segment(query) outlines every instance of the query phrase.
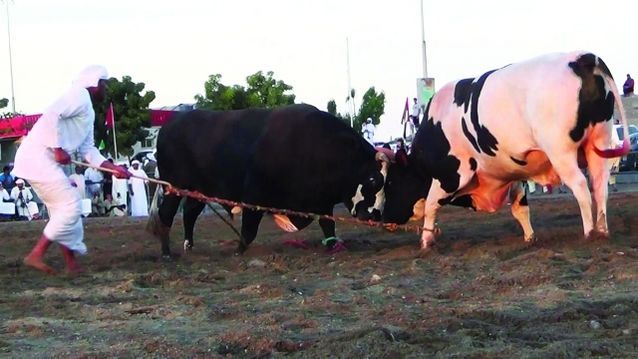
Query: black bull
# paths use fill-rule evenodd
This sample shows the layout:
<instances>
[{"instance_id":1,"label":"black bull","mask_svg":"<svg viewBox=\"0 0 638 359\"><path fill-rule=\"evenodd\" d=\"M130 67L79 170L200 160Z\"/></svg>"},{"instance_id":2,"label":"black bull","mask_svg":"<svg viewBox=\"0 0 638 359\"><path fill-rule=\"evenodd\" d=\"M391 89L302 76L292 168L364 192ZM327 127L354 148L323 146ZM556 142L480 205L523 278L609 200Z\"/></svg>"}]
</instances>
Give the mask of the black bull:
<instances>
[{"instance_id":1,"label":"black bull","mask_svg":"<svg viewBox=\"0 0 638 359\"><path fill-rule=\"evenodd\" d=\"M197 110L177 115L159 131L157 147L157 160L160 177L178 188L199 191L205 195L262 206L331 215L336 204L343 203L359 219L380 219L377 196L383 192L385 166L377 160L376 151L356 132L336 117L308 105L294 105L274 110L256 109L233 111L207 111ZM163 256L170 256L169 231L182 198L167 192L157 212L151 213L148 227L161 241ZM256 236L263 212L245 209L242 214L241 237L238 251L243 253ZM206 204L187 197L184 207L185 247L192 247L194 223ZM319 223L326 238L335 238L335 222L320 218ZM297 217L288 218L296 228L301 229L312 223L312 219Z\"/></svg>"}]
</instances>

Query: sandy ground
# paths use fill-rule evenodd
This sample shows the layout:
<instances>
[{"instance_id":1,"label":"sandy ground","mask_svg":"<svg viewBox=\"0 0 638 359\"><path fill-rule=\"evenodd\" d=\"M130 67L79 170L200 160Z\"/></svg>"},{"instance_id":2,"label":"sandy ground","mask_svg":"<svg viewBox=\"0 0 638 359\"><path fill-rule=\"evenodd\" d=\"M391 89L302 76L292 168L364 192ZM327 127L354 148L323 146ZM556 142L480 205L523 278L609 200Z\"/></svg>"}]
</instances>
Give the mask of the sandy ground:
<instances>
[{"instance_id":1,"label":"sandy ground","mask_svg":"<svg viewBox=\"0 0 638 359\"><path fill-rule=\"evenodd\" d=\"M79 261L88 271L77 277L42 275L22 266L21 259L35 242L45 222L0 223L1 250L0 255L0 357L49 358L151 357L156 358L213 357L266 358L270 357L411 358L436 357L475 358L634 357L638 356L638 193L621 192L612 194L609 203L611 240L584 241L577 202L570 195L530 197L532 220L541 243L529 247L522 240L522 232L506 208L495 214L483 214L452 207L445 208L439 221L443 231L432 254L417 259L418 237L412 233L392 233L360 226L338 224L338 232L350 251L331 256L323 252L317 223L297 234L282 234L268 217L263 221L258 238L244 256L234 256L235 236L221 221L210 214L198 222L194 251L168 263L159 260L159 244L144 232L144 220L100 218L85 220L86 240L90 254ZM60 251L52 246L46 260L58 269L64 269ZM285 239L306 239L311 247L308 251L282 245ZM181 249L182 222L178 218L172 232L174 250Z\"/></svg>"}]
</instances>

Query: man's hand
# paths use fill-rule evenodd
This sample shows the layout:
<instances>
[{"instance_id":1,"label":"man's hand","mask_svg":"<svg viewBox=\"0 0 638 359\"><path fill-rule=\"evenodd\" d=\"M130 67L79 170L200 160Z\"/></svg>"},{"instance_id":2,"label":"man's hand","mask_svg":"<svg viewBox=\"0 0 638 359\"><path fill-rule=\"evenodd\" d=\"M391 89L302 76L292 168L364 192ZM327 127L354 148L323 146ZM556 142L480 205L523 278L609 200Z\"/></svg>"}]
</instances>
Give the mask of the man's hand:
<instances>
[{"instance_id":1,"label":"man's hand","mask_svg":"<svg viewBox=\"0 0 638 359\"><path fill-rule=\"evenodd\" d=\"M71 158L67 152L63 149L58 147L53 149L54 157L55 161L59 163L59 164L66 165L71 163Z\"/></svg>"},{"instance_id":2,"label":"man's hand","mask_svg":"<svg viewBox=\"0 0 638 359\"><path fill-rule=\"evenodd\" d=\"M117 178L122 179L127 179L131 177L132 175L126 168L114 164L109 161L105 161L99 166L113 171L113 175Z\"/></svg>"}]
</instances>

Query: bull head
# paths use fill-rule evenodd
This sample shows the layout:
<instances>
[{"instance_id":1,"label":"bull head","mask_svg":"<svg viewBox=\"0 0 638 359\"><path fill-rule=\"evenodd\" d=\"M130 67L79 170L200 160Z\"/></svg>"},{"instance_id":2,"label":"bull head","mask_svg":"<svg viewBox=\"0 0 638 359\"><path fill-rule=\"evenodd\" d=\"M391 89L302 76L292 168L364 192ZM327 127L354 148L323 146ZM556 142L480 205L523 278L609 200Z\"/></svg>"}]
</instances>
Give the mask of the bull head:
<instances>
[{"instance_id":1,"label":"bull head","mask_svg":"<svg viewBox=\"0 0 638 359\"><path fill-rule=\"evenodd\" d=\"M357 189L353 197L346 201L346 205L354 217L363 220L373 220L377 221L381 220L381 214L385 201L384 187L390 163L389 157L384 152L377 152L375 156L377 164L374 168L370 168L363 173L362 180L358 184Z\"/></svg>"},{"instance_id":2,"label":"bull head","mask_svg":"<svg viewBox=\"0 0 638 359\"><path fill-rule=\"evenodd\" d=\"M393 163L389 168L384 189L385 197L385 204L383 208L383 221L387 223L393 223L402 224L412 220L422 219L425 199L430 188L432 181L431 177L427 176L420 176L414 171L409 161L408 165L404 165L399 163Z\"/></svg>"}]
</instances>

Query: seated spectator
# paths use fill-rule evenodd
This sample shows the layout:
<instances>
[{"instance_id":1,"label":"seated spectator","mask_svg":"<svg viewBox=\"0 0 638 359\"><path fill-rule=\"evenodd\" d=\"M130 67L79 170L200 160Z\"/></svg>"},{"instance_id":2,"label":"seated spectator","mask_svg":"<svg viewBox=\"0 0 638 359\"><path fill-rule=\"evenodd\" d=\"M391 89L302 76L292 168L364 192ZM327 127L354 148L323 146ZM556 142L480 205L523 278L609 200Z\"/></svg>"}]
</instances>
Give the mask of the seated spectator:
<instances>
[{"instance_id":1,"label":"seated spectator","mask_svg":"<svg viewBox=\"0 0 638 359\"><path fill-rule=\"evenodd\" d=\"M15 204L16 212L18 219L25 219L30 220L39 218L39 210L37 204L34 202L32 202L33 198L33 194L29 188L25 187L25 182L21 179L17 179L15 182L16 186L12 190L10 196L13 200Z\"/></svg>"},{"instance_id":2,"label":"seated spectator","mask_svg":"<svg viewBox=\"0 0 638 359\"><path fill-rule=\"evenodd\" d=\"M624 84L623 85L623 92L624 96L628 96L633 95L634 91L634 81L631 77L630 74L627 74L627 78Z\"/></svg>"},{"instance_id":3,"label":"seated spectator","mask_svg":"<svg viewBox=\"0 0 638 359\"><path fill-rule=\"evenodd\" d=\"M92 206L92 211L91 216L94 217L104 216L105 214L105 204L101 197L101 194L98 192L93 194L93 196L91 200Z\"/></svg>"},{"instance_id":4,"label":"seated spectator","mask_svg":"<svg viewBox=\"0 0 638 359\"><path fill-rule=\"evenodd\" d=\"M408 166L408 156L404 143L403 139L399 138L397 142L397 149L395 153L395 162L400 164L404 166Z\"/></svg>"},{"instance_id":5,"label":"seated spectator","mask_svg":"<svg viewBox=\"0 0 638 359\"><path fill-rule=\"evenodd\" d=\"M0 182L0 196L2 197L2 201L0 203L0 218L5 220L10 219L14 219L16 210L14 203L13 203L9 194L6 189L5 190Z\"/></svg>"},{"instance_id":6,"label":"seated spectator","mask_svg":"<svg viewBox=\"0 0 638 359\"><path fill-rule=\"evenodd\" d=\"M104 202L105 214L112 217L117 216L126 216L126 204L120 204L118 200L114 199L110 193L107 193ZM118 195L119 197L119 192Z\"/></svg>"},{"instance_id":7,"label":"seated spectator","mask_svg":"<svg viewBox=\"0 0 638 359\"><path fill-rule=\"evenodd\" d=\"M4 165L2 174L0 174L0 182L4 188L8 191L11 191L15 185L15 179L13 175L11 175L11 167L9 166L5 166Z\"/></svg>"}]
</instances>

